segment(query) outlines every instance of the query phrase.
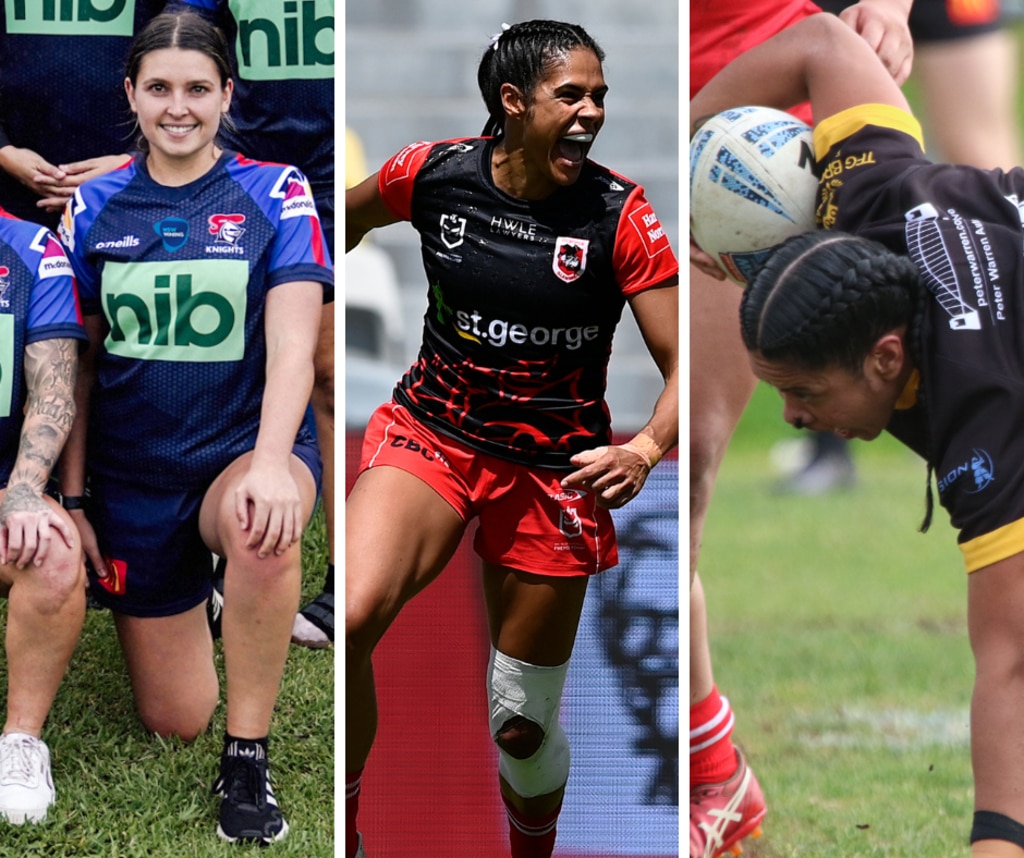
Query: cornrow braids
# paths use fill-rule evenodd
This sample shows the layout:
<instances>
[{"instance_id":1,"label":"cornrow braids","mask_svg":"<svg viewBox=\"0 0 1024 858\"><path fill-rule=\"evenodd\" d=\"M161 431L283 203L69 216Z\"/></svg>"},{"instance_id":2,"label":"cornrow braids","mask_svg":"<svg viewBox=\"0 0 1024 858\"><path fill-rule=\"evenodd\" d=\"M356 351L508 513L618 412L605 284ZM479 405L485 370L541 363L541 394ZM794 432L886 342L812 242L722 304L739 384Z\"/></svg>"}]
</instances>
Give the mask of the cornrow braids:
<instances>
[{"instance_id":1,"label":"cornrow braids","mask_svg":"<svg viewBox=\"0 0 1024 858\"><path fill-rule=\"evenodd\" d=\"M886 332L906 325L910 358L919 367L925 352L924 329L927 295L912 261L876 242L846 233L820 230L790 238L776 249L748 284L740 305L741 336L748 351L760 353L767 360L786 362L813 371L837 365L859 376L872 345ZM928 531L933 513L932 475L933 471L932 440L926 427L926 513L919 530ZM923 410L927 408L923 383L917 391L917 405Z\"/></svg>"},{"instance_id":2,"label":"cornrow braids","mask_svg":"<svg viewBox=\"0 0 1024 858\"><path fill-rule=\"evenodd\" d=\"M818 230L793 237L779 246L757 273L744 292L740 310L742 337L748 350L762 354L767 360L780 360L813 370L837 365L859 376L872 345L887 331L910 323L919 286L917 272L910 258L894 253L876 242L848 234Z\"/></svg>"},{"instance_id":3,"label":"cornrow braids","mask_svg":"<svg viewBox=\"0 0 1024 858\"><path fill-rule=\"evenodd\" d=\"M478 85L489 115L482 135L500 137L504 134L505 114L501 98L501 86L507 82L515 86L530 100L538 82L573 49L584 48L592 51L602 63L605 53L582 26L553 20L536 19L507 26L493 37L480 61L477 75Z\"/></svg>"}]
</instances>

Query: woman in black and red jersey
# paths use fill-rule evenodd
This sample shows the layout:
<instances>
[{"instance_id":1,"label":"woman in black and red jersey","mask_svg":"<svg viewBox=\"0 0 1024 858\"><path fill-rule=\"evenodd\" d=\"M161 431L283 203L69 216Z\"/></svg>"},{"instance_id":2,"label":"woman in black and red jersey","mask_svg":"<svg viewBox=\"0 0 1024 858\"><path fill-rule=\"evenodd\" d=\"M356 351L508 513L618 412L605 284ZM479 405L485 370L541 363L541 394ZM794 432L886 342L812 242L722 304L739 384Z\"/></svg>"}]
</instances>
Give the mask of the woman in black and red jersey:
<instances>
[{"instance_id":1,"label":"woman in black and red jersey","mask_svg":"<svg viewBox=\"0 0 1024 858\"><path fill-rule=\"evenodd\" d=\"M568 743L558 721L559 702L589 576L618 562L610 511L635 497L655 463L678 442L678 264L656 215L637 184L586 158L604 120L603 51L580 26L540 20L511 25L496 36L481 60L477 77L490 117L482 137L410 145L346 195L347 247L352 248L370 229L409 219L420 234L430 294L420 355L367 427L360 472L346 508L347 754L348 858L362 853L355 822L358 783L377 728L371 652L405 603L437 576L452 556L471 518L479 518L475 547L482 560L492 647L488 676L491 733L499 749L499 772L515 858L551 855L568 769ZM612 446L605 385L613 331L627 301L665 382L647 425L626 444Z\"/></svg>"}]
</instances>

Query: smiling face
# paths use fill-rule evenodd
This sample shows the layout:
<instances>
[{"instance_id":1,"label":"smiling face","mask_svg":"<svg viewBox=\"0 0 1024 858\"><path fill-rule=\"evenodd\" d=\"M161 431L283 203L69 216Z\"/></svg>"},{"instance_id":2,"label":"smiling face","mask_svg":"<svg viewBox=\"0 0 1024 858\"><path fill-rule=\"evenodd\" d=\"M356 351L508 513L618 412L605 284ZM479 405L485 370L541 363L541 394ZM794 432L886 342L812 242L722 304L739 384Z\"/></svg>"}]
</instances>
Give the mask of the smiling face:
<instances>
[{"instance_id":1,"label":"smiling face","mask_svg":"<svg viewBox=\"0 0 1024 858\"><path fill-rule=\"evenodd\" d=\"M147 163L154 178L164 184L181 185L198 178L211 168L218 154L215 139L222 117L230 106L232 84L230 80L223 85L215 62L200 51L174 48L153 50L141 60L135 82L126 78L125 85L130 104L150 149Z\"/></svg>"},{"instance_id":2,"label":"smiling face","mask_svg":"<svg viewBox=\"0 0 1024 858\"><path fill-rule=\"evenodd\" d=\"M756 376L777 389L783 399L783 418L791 425L816 431L831 431L846 439L873 440L885 429L912 372L912 367L905 354L900 335L892 334L882 338L865 360L862 372L854 373L844 367L834 366L811 370L783 361L766 360L759 352L750 354L751 366Z\"/></svg>"},{"instance_id":3,"label":"smiling face","mask_svg":"<svg viewBox=\"0 0 1024 858\"><path fill-rule=\"evenodd\" d=\"M561 187L569 186L578 179L585 160L605 117L604 101L608 88L604 80L601 62L592 50L577 47L567 52L536 85L529 99L510 83L502 87L502 99L507 113L505 149L518 154L517 165L520 173L506 184L517 185L515 195L530 198L543 198Z\"/></svg>"}]
</instances>

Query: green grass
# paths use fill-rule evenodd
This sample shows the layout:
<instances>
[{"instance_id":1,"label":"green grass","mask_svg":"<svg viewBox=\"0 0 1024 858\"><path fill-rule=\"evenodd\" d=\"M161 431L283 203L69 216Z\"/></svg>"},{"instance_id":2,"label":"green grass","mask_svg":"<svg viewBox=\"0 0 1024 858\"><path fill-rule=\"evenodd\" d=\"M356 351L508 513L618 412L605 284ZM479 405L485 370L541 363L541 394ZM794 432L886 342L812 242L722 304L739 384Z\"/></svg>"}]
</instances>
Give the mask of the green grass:
<instances>
[{"instance_id":1,"label":"green grass","mask_svg":"<svg viewBox=\"0 0 1024 858\"><path fill-rule=\"evenodd\" d=\"M215 834L219 801L208 792L216 773L224 728L223 661L219 643L216 652L223 692L210 731L190 745L160 739L144 731L137 716L109 611L89 611L79 644L43 733L52 753L57 802L44 824L16 827L0 825L0 855L21 858L144 858L199 858L264 853L255 847L230 846ZM334 855L334 766L333 650L314 651L292 646L270 736L275 792L291 828L288 837L271 848L275 857L327 858ZM317 594L323 583L326 543L322 511L318 511L304 541L304 602ZM0 682L6 683L6 667L0 664ZM5 620L5 601L0 616Z\"/></svg>"},{"instance_id":2,"label":"green grass","mask_svg":"<svg viewBox=\"0 0 1024 858\"><path fill-rule=\"evenodd\" d=\"M705 532L700 568L706 590L715 680L736 711L735 740L747 751L770 804L763 839L745 844L748 858L793 858L797 856L903 856L922 858L966 855L973 794L967 734L973 664L966 636L966 574L946 512L937 506L931 531L917 533L924 511L925 466L889 437L853 447L859 480L854 490L813 499L774 494L769 451L774 442L799 435L782 422L779 397L762 385L740 424L720 475Z\"/></svg>"}]
</instances>

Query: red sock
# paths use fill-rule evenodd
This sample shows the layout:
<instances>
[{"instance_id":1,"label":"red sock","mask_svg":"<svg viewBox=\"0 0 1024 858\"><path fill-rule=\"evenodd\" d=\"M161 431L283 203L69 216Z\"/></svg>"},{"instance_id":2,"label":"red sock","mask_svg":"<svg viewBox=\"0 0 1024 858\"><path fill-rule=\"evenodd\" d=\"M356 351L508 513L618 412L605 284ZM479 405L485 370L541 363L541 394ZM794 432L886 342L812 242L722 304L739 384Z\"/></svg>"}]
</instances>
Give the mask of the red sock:
<instances>
[{"instance_id":1,"label":"red sock","mask_svg":"<svg viewBox=\"0 0 1024 858\"><path fill-rule=\"evenodd\" d=\"M358 834L356 821L363 768L358 771L346 774L346 796L345 801L346 811L345 858L354 858L358 845Z\"/></svg>"},{"instance_id":2,"label":"red sock","mask_svg":"<svg viewBox=\"0 0 1024 858\"><path fill-rule=\"evenodd\" d=\"M712 784L726 781L736 768L736 751L731 739L734 722L734 715L727 699L719 694L714 686L710 695L690 708L690 774L691 786L698 784Z\"/></svg>"},{"instance_id":3,"label":"red sock","mask_svg":"<svg viewBox=\"0 0 1024 858\"><path fill-rule=\"evenodd\" d=\"M552 813L542 818L530 818L525 816L503 797L509 821L511 853L512 858L550 858L553 852L556 833L556 824L561 806Z\"/></svg>"}]
</instances>

